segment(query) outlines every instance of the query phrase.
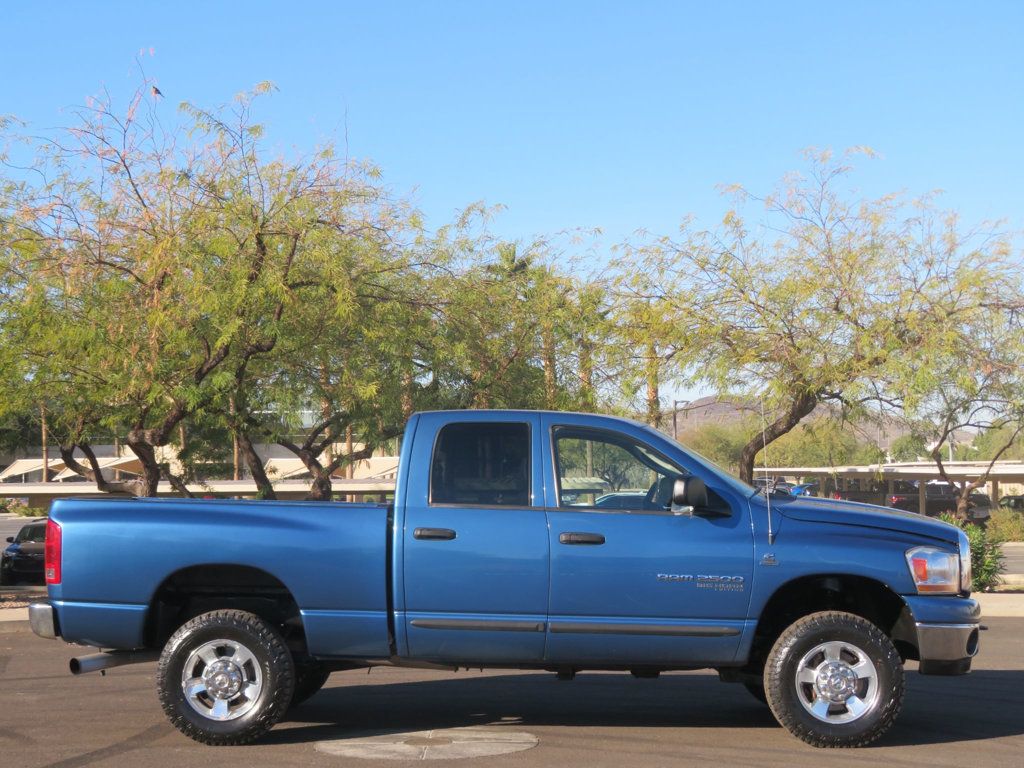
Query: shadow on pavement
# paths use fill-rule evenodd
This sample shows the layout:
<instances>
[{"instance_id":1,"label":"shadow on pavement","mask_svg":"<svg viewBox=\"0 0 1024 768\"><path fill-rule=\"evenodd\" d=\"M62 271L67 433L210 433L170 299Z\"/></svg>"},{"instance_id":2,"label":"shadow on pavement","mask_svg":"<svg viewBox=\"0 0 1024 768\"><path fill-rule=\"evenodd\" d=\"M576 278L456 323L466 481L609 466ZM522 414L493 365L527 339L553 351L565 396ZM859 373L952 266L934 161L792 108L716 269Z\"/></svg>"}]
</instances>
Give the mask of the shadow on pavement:
<instances>
[{"instance_id":1,"label":"shadow on pavement","mask_svg":"<svg viewBox=\"0 0 1024 768\"><path fill-rule=\"evenodd\" d=\"M668 675L656 680L636 680L627 675L580 674L574 682L559 682L549 673L457 677L402 683L364 684L351 682L337 687L338 677L365 673L335 673L328 687L292 712L265 740L272 743L295 743L497 723L511 727L546 726L741 728L781 730L769 710L738 685L722 684L713 675ZM1024 735L1024 670L980 670L959 678L922 677L915 672L907 673L908 690L903 711L894 728L876 746L944 743Z\"/></svg>"}]
</instances>

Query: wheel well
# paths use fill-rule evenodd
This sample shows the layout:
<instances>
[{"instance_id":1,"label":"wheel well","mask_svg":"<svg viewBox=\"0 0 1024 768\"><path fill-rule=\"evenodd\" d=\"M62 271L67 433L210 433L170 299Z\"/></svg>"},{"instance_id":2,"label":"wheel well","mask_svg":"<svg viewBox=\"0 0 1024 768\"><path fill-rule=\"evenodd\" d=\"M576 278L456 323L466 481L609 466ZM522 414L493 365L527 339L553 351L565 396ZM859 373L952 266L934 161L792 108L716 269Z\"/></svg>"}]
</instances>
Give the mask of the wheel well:
<instances>
[{"instance_id":1,"label":"wheel well","mask_svg":"<svg viewBox=\"0 0 1024 768\"><path fill-rule=\"evenodd\" d=\"M916 634L906 629L909 613L903 600L884 584L869 578L849 575L817 575L797 579L782 586L770 598L759 617L748 666L758 670L762 668L769 651L782 632L796 620L809 614L827 610L845 611L869 620L892 638L903 659L917 658Z\"/></svg>"},{"instance_id":2,"label":"wheel well","mask_svg":"<svg viewBox=\"0 0 1024 768\"><path fill-rule=\"evenodd\" d=\"M286 642L293 651L305 652L305 637L298 605L288 588L277 578L263 570L249 566L226 564L206 564L186 568L169 575L156 591L150 603L144 633L146 647L161 648L177 628L195 616L213 610L229 608L248 611L257 615L278 627Z\"/></svg>"}]
</instances>

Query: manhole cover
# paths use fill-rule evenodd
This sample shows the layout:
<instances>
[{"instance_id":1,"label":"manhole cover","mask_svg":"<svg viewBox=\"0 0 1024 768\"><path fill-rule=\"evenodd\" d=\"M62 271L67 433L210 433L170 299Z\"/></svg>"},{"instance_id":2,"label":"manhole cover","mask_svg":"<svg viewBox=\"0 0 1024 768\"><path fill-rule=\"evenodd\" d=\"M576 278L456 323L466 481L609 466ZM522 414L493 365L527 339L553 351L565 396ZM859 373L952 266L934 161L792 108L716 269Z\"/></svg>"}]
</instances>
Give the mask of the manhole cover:
<instances>
[{"instance_id":1,"label":"manhole cover","mask_svg":"<svg viewBox=\"0 0 1024 768\"><path fill-rule=\"evenodd\" d=\"M330 755L371 759L429 760L436 759L453 759L492 756L527 750L537 745L539 740L536 736L525 732L482 726L410 732L363 737L342 738L317 742L315 746L316 750Z\"/></svg>"}]
</instances>

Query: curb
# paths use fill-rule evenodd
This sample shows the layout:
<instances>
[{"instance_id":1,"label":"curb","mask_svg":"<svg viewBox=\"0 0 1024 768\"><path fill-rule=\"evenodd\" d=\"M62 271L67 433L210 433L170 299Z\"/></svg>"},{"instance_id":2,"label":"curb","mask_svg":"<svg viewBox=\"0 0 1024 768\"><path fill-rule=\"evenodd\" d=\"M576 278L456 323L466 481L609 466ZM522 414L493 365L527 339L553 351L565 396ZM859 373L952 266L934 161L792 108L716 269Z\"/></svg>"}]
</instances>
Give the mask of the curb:
<instances>
[{"instance_id":1,"label":"curb","mask_svg":"<svg viewBox=\"0 0 1024 768\"><path fill-rule=\"evenodd\" d=\"M975 593L971 596L978 600L981 607L982 622L990 618L1024 618L1024 593Z\"/></svg>"},{"instance_id":2,"label":"curb","mask_svg":"<svg viewBox=\"0 0 1024 768\"><path fill-rule=\"evenodd\" d=\"M13 608L11 609L0 609L0 623L28 622L28 608Z\"/></svg>"}]
</instances>

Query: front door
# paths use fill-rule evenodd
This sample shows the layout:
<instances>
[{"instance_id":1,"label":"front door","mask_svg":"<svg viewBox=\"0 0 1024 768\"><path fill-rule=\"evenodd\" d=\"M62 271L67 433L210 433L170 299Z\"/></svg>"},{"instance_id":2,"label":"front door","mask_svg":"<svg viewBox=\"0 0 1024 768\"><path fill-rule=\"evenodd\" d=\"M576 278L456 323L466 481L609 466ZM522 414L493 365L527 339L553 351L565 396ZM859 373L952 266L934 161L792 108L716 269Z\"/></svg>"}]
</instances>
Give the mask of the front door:
<instances>
[{"instance_id":1,"label":"front door","mask_svg":"<svg viewBox=\"0 0 1024 768\"><path fill-rule=\"evenodd\" d=\"M554 477L549 489L551 576L547 660L553 662L664 665L732 661L743 631L752 571L753 544L747 505L709 491L720 515L687 515L671 508L672 486L679 475L688 473L681 463L652 447L638 427L637 434L591 428L578 417L549 414L542 419Z\"/></svg>"},{"instance_id":2,"label":"front door","mask_svg":"<svg viewBox=\"0 0 1024 768\"><path fill-rule=\"evenodd\" d=\"M404 627L409 655L414 658L489 663L539 662L543 657L548 594L549 554L541 475L534 457L540 455L539 418L536 414L422 414L416 430L403 535L405 612L397 617Z\"/></svg>"}]
</instances>

